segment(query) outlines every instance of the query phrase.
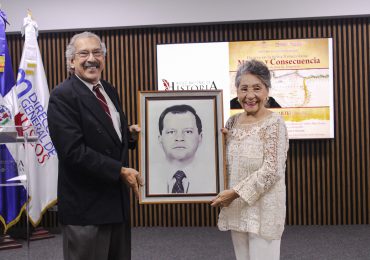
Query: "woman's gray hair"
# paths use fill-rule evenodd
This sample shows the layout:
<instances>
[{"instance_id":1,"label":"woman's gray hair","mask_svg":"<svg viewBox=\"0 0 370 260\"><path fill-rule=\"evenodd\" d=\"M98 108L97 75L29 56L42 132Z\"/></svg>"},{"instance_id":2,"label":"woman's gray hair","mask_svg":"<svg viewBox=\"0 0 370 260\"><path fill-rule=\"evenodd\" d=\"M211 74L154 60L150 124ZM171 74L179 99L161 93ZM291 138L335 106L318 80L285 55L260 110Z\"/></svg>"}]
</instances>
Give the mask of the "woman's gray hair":
<instances>
[{"instance_id":1,"label":"woman's gray hair","mask_svg":"<svg viewBox=\"0 0 370 260\"><path fill-rule=\"evenodd\" d=\"M98 40L100 44L104 57L106 54L106 47L104 43L101 40L99 36L93 33L85 31L85 32L80 33L73 36L70 41L66 48L66 52L65 53L66 59L67 69L70 73L74 73L74 68L71 68L71 61L75 55L76 52L75 43L78 39L85 38L94 38Z\"/></svg>"},{"instance_id":2,"label":"woman's gray hair","mask_svg":"<svg viewBox=\"0 0 370 260\"><path fill-rule=\"evenodd\" d=\"M265 86L269 89L271 88L271 76L270 72L268 68L263 62L256 60L249 60L244 62L239 66L235 79L235 84L236 88L238 88L240 84L242 75L251 74L257 77L263 82Z\"/></svg>"}]
</instances>

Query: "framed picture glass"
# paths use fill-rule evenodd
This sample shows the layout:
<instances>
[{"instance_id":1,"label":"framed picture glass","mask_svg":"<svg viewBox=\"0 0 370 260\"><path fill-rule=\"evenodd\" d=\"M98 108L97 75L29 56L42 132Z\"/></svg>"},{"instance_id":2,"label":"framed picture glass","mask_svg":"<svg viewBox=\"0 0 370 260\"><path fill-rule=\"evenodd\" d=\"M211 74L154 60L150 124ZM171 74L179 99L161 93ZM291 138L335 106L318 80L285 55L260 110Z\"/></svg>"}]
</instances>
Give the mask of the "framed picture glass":
<instances>
[{"instance_id":1,"label":"framed picture glass","mask_svg":"<svg viewBox=\"0 0 370 260\"><path fill-rule=\"evenodd\" d=\"M141 132L139 141L140 151L140 169L144 182L140 192L140 203L163 203L208 202L225 188L225 173L223 136L220 130L223 126L222 91L150 91L146 92L139 92L139 104Z\"/></svg>"}]
</instances>

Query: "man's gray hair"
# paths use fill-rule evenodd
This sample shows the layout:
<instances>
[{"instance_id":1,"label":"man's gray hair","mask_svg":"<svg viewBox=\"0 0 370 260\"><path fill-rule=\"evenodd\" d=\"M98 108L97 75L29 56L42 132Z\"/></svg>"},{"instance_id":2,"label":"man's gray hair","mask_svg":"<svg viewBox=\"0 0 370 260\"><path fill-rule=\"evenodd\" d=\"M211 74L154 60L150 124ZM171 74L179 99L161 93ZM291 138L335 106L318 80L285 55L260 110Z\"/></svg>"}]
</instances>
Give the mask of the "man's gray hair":
<instances>
[{"instance_id":1,"label":"man's gray hair","mask_svg":"<svg viewBox=\"0 0 370 260\"><path fill-rule=\"evenodd\" d=\"M271 75L269 70L267 66L263 62L256 60L249 60L244 62L239 66L235 79L235 84L236 88L238 88L240 84L242 75L251 74L257 77L263 82L265 86L269 89L271 88Z\"/></svg>"},{"instance_id":2,"label":"man's gray hair","mask_svg":"<svg viewBox=\"0 0 370 260\"><path fill-rule=\"evenodd\" d=\"M65 52L67 68L68 71L73 74L74 72L74 68L71 68L71 61L75 55L76 53L75 43L78 39L85 38L94 38L98 40L100 44L104 57L106 54L106 47L104 43L101 40L99 36L93 33L85 31L85 32L80 33L73 36L70 41L66 48L66 52Z\"/></svg>"}]
</instances>

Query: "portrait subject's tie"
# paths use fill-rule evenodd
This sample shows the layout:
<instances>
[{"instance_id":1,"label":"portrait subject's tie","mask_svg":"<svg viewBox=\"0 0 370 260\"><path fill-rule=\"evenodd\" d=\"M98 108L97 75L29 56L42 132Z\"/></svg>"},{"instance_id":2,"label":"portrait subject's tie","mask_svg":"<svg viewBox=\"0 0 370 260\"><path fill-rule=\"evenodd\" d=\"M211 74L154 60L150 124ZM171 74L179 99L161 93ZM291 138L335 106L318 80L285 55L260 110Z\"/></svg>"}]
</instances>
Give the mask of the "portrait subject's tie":
<instances>
[{"instance_id":1,"label":"portrait subject's tie","mask_svg":"<svg viewBox=\"0 0 370 260\"><path fill-rule=\"evenodd\" d=\"M172 193L184 193L183 179L186 177L185 173L183 171L179 170L174 174L173 179L174 177L176 181L172 189Z\"/></svg>"},{"instance_id":2,"label":"portrait subject's tie","mask_svg":"<svg viewBox=\"0 0 370 260\"><path fill-rule=\"evenodd\" d=\"M96 96L101 106L105 112L109 117L109 118L113 125L112 117L111 116L107 102L105 98L101 92L100 89L101 85L99 84L98 84L93 87L93 90L96 94Z\"/></svg>"}]
</instances>

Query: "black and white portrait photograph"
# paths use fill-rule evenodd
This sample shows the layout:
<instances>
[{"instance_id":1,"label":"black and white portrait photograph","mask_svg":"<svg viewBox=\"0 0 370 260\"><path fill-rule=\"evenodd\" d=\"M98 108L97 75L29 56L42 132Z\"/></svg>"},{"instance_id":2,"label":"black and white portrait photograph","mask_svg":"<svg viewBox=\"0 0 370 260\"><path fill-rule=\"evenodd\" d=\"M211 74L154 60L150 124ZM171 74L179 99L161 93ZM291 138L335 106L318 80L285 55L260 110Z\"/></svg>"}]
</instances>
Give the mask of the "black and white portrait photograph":
<instances>
[{"instance_id":1,"label":"black and white portrait photograph","mask_svg":"<svg viewBox=\"0 0 370 260\"><path fill-rule=\"evenodd\" d=\"M224 181L222 142L222 137L219 130L222 126L222 115L221 92L217 91L207 91L206 93L198 92L141 92L141 125L142 129L141 140L141 172L145 183L141 191L142 202L171 202L194 201L206 201L223 189Z\"/></svg>"}]
</instances>

